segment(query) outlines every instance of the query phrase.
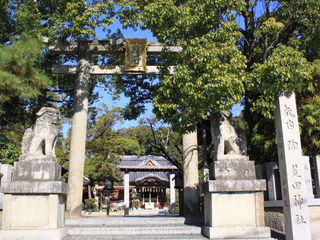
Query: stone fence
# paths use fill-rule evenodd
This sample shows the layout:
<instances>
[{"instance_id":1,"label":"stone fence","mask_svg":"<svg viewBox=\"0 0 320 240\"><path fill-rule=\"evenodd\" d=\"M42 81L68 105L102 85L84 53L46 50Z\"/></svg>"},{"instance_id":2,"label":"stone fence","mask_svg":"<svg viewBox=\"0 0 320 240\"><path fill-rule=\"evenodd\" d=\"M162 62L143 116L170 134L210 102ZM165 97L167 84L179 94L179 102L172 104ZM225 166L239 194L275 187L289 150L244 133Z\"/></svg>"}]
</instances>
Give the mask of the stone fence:
<instances>
[{"instance_id":1,"label":"stone fence","mask_svg":"<svg viewBox=\"0 0 320 240\"><path fill-rule=\"evenodd\" d=\"M281 234L283 234L285 230L284 225L283 206L281 185L280 176L280 172L279 165L274 162L268 162L268 163L256 165L256 173L258 179L266 179L267 183L267 190L264 194L265 217L266 225L270 227L273 230ZM315 157L303 156L305 171L305 180L307 188L308 204L309 214L310 218L312 235L312 239L320 239L320 155Z\"/></svg>"}]
</instances>

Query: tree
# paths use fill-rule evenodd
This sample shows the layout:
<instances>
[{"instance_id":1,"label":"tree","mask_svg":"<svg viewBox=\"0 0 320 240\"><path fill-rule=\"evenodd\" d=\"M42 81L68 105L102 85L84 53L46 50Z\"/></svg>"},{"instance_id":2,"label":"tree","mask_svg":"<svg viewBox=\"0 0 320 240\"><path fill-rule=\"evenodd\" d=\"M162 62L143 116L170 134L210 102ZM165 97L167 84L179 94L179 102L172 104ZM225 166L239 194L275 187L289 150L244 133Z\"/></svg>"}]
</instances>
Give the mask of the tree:
<instances>
[{"instance_id":1,"label":"tree","mask_svg":"<svg viewBox=\"0 0 320 240\"><path fill-rule=\"evenodd\" d=\"M98 183L104 182L105 178L116 179L120 179L120 170L116 167L120 159L118 155L126 153L126 151L135 151L139 143L134 142L117 135L117 132L113 130L114 125L123 119L119 113L120 109L116 108L109 110L105 104L99 116L89 121L89 125L87 139L87 146L85 164L85 176ZM128 143L132 144L130 146L126 145Z\"/></svg>"},{"instance_id":2,"label":"tree","mask_svg":"<svg viewBox=\"0 0 320 240\"><path fill-rule=\"evenodd\" d=\"M20 154L20 149L18 149L16 145L8 140L4 135L0 135L0 163L5 164L11 164L15 161L17 161Z\"/></svg>"},{"instance_id":3,"label":"tree","mask_svg":"<svg viewBox=\"0 0 320 240\"><path fill-rule=\"evenodd\" d=\"M125 24L130 17L137 24L152 31L159 41L169 45L180 45L183 50L175 56L166 55L162 60L162 66L173 65L177 66L173 76L162 75L159 89L154 94L154 103L157 116L164 119L182 132L191 131L204 119L210 118L211 113L226 109L230 109L231 105L240 101L244 107L243 116L247 124L247 133L249 141L249 154L254 158L259 158L272 149L275 145L267 143L273 140L275 135L261 131L261 126L268 124L268 129L274 129L272 121L266 121L273 118L274 99L279 92L296 92L298 101L299 109L305 109L304 114L310 114L306 119L311 120L311 115L303 106L310 104L304 99L312 99L313 108L319 109L318 94L314 89L318 89L319 83L319 77L312 69L317 68L320 50L318 42L319 36L320 17L319 13L320 3L316 0L294 1L244 0L216 1L184 0L168 0L146 1L142 0L133 2L125 10L122 16ZM314 130L306 132L313 135L316 143L319 138L315 128L317 121L312 120ZM259 149L262 138L264 147ZM258 135L264 136L258 141ZM303 126L309 128L308 123Z\"/></svg>"},{"instance_id":4,"label":"tree","mask_svg":"<svg viewBox=\"0 0 320 240\"><path fill-rule=\"evenodd\" d=\"M19 136L16 138L21 138L25 128L30 126L34 119L35 113L43 106L58 106L65 117L71 117L75 85L75 76L65 76L52 74L52 66L56 64L62 64L68 61L76 61L79 56L56 56L46 48L55 41L70 39L83 40L91 40L96 38L96 32L97 28L105 29L105 38L109 39L119 36L106 29L114 21L115 11L113 1L92 0L94 1L63 0L43 1L15 0L0 0L0 42L1 46L0 61L0 87L1 91L0 96L0 133L7 135L18 130ZM90 104L98 98L97 94L92 94L97 81L104 82L104 77L92 77L89 87L90 97ZM43 39L49 39L48 44L42 43ZM20 123L21 127L15 129L16 123ZM94 61L98 61L98 57L93 57Z\"/></svg>"},{"instance_id":5,"label":"tree","mask_svg":"<svg viewBox=\"0 0 320 240\"><path fill-rule=\"evenodd\" d=\"M158 120L154 118L148 119L140 119L140 126L136 127L127 128L118 130L118 134L123 137L127 139L131 139L137 141L140 147L140 153L137 155L153 155L162 156L167 159L171 161L179 167L182 160L182 154L181 137L178 133L173 131L171 127Z\"/></svg>"},{"instance_id":6,"label":"tree","mask_svg":"<svg viewBox=\"0 0 320 240\"><path fill-rule=\"evenodd\" d=\"M0 101L1 105L0 112L3 114L4 110L1 104L5 103L18 96L23 99L34 98L40 94L40 89L46 87L50 84L50 81L44 73L37 65L40 59L42 44L39 40L24 35L19 39L12 40L10 45L4 45L0 46L0 87L1 91L0 96Z\"/></svg>"}]
</instances>

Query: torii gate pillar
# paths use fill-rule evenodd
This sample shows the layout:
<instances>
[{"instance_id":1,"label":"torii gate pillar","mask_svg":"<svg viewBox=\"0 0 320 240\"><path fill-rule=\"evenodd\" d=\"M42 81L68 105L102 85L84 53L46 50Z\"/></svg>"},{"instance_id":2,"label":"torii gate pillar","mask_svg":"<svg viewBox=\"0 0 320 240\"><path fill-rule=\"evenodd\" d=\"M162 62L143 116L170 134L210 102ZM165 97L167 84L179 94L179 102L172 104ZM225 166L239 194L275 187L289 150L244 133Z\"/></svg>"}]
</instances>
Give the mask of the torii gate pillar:
<instances>
[{"instance_id":1,"label":"torii gate pillar","mask_svg":"<svg viewBox=\"0 0 320 240\"><path fill-rule=\"evenodd\" d=\"M183 166L184 192L183 190L184 198L184 216L193 215L199 211L199 183L198 166L197 133L195 130L194 132L182 135L183 149Z\"/></svg>"},{"instance_id":2,"label":"torii gate pillar","mask_svg":"<svg viewBox=\"0 0 320 240\"><path fill-rule=\"evenodd\" d=\"M74 102L74 115L72 121L71 139L70 148L69 173L68 179L69 189L67 199L67 217L73 218L81 216L83 188L84 166L85 157L86 139L87 126L88 108L89 85L90 81L90 70L89 57L85 56L80 58L77 69L78 75L76 82L76 90Z\"/></svg>"}]
</instances>

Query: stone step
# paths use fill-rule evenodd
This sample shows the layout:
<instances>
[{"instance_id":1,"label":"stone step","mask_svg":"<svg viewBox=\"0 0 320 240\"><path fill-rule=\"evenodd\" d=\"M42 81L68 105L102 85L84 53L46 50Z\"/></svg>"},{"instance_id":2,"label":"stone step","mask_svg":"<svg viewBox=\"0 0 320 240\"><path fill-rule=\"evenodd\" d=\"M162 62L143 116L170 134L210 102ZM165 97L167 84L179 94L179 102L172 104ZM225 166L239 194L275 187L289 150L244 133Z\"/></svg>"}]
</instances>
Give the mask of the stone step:
<instances>
[{"instance_id":1,"label":"stone step","mask_svg":"<svg viewBox=\"0 0 320 240\"><path fill-rule=\"evenodd\" d=\"M119 236L121 235L113 236L99 236L101 235L85 236L80 235L68 236L64 239L67 240L115 240L144 240L142 239L153 240L165 239L176 240L182 240L180 239L189 240L201 240L208 239L201 235L171 235L165 234L167 235L162 234L164 235L145 235L125 236Z\"/></svg>"},{"instance_id":2,"label":"stone step","mask_svg":"<svg viewBox=\"0 0 320 240\"><path fill-rule=\"evenodd\" d=\"M164 225L176 225L191 224L190 220L186 219L182 217L85 217L87 218L67 219L66 220L66 226L126 226L141 225L145 226L146 225L150 226L157 225L159 226Z\"/></svg>"},{"instance_id":3,"label":"stone step","mask_svg":"<svg viewBox=\"0 0 320 240\"><path fill-rule=\"evenodd\" d=\"M75 235L73 236L68 236L64 239L67 240L130 240L144 240L142 239L151 240L167 239L174 240L182 240L180 239L189 240L203 240L207 239L207 238L201 235L160 235L162 236L156 235L135 235L134 237L130 236L100 236L96 235L90 236ZM265 238L251 239L253 238L247 239L249 238L243 239L213 239L216 240L285 240L283 239L269 238Z\"/></svg>"},{"instance_id":4,"label":"stone step","mask_svg":"<svg viewBox=\"0 0 320 240\"><path fill-rule=\"evenodd\" d=\"M144 226L138 225L140 226L125 226L117 227L113 226L103 227L72 227L67 229L67 234L71 236L73 235L94 236L92 235L105 236L119 236L117 235L125 236L148 235L181 235L179 234L186 235L201 235L201 227L191 226L156 226L152 227L148 226Z\"/></svg>"}]
</instances>

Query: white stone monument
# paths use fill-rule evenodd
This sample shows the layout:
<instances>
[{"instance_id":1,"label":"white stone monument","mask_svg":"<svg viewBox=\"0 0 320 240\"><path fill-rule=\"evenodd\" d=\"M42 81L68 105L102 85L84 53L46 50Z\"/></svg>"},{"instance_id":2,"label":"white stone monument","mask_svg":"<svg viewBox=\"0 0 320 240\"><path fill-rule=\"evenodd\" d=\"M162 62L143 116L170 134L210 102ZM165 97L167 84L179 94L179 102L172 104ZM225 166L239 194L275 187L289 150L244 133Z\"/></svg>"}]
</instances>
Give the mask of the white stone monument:
<instances>
[{"instance_id":1,"label":"white stone monument","mask_svg":"<svg viewBox=\"0 0 320 240\"><path fill-rule=\"evenodd\" d=\"M264 205L263 193L266 189L266 184L265 180L256 180L254 161L249 161L248 157L243 153L247 152L243 149L242 141L238 137L230 121L230 113L223 112L212 121L211 131L215 148L215 153L214 161L210 169L211 173L210 180L204 184L204 209L205 225L202 229L202 233L211 239L270 239L270 228L264 226Z\"/></svg>"},{"instance_id":2,"label":"white stone monument","mask_svg":"<svg viewBox=\"0 0 320 240\"><path fill-rule=\"evenodd\" d=\"M297 111L295 98L295 94L286 94L284 93L279 95L277 102L277 108L275 112L275 119L278 144L278 154L280 169L280 173L282 189L282 194L284 202L284 211L286 238L288 240L312 240L308 210L308 199L304 173L305 175L305 161L303 161L300 139L299 130Z\"/></svg>"},{"instance_id":3,"label":"white stone monument","mask_svg":"<svg viewBox=\"0 0 320 240\"><path fill-rule=\"evenodd\" d=\"M14 165L12 182L3 184L0 188L4 195L2 229L0 236L0 240L20 240L24 239L41 240L60 240L64 238L66 234L66 230L64 227L65 195L67 194L67 184L61 181L61 167L56 161L54 149L58 133L59 111L52 108L43 108L37 113L38 117L36 123L33 127L26 130L22 142L22 154L19 159Z\"/></svg>"}]
</instances>

